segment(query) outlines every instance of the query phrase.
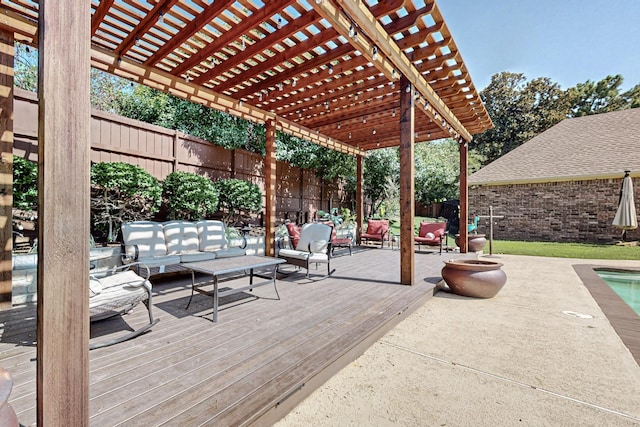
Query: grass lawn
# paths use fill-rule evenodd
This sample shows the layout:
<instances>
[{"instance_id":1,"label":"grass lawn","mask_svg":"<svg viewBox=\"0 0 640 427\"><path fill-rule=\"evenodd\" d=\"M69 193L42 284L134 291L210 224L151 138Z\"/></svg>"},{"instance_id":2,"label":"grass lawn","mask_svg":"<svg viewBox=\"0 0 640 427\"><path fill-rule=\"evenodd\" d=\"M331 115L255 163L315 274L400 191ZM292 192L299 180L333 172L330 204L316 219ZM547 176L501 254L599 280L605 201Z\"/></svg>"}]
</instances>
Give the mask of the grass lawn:
<instances>
[{"instance_id":1,"label":"grass lawn","mask_svg":"<svg viewBox=\"0 0 640 427\"><path fill-rule=\"evenodd\" d=\"M494 240L493 245L493 254L523 255L583 259L640 260L640 246L620 246L612 244L595 244L540 242L508 241L504 240ZM416 234L420 221L434 221L434 219L415 216L415 226ZM399 233L399 220L391 222L391 231L395 233ZM483 253L489 254L489 246L488 241ZM454 236L449 236L451 243Z\"/></svg>"}]
</instances>

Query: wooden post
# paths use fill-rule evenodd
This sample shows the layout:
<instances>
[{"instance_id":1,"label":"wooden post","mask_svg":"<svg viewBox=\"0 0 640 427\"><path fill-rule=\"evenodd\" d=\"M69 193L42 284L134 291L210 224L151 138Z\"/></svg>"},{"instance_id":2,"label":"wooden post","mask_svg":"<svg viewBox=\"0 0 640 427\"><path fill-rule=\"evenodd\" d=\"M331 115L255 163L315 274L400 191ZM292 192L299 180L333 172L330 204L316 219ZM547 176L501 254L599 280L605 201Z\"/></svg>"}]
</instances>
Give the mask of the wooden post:
<instances>
[{"instance_id":1,"label":"wooden post","mask_svg":"<svg viewBox=\"0 0 640 427\"><path fill-rule=\"evenodd\" d=\"M89 364L88 360L89 342L89 225L90 219L89 199L90 135L90 2L74 0L39 0L39 67L38 78L39 108L38 155L39 216L37 290L37 424L41 426L89 426Z\"/></svg>"},{"instance_id":2,"label":"wooden post","mask_svg":"<svg viewBox=\"0 0 640 427\"><path fill-rule=\"evenodd\" d=\"M276 201L276 125L274 120L268 120L265 125L266 135L266 151L264 171L265 177L265 190L266 194L265 201L265 255L270 256L275 256L275 249L274 245L275 241Z\"/></svg>"},{"instance_id":3,"label":"wooden post","mask_svg":"<svg viewBox=\"0 0 640 427\"><path fill-rule=\"evenodd\" d=\"M402 76L400 80L400 143L399 147L400 165L400 280L403 285L414 285L414 246L413 237L415 204L414 193L414 160L415 116L413 94L413 88L406 77Z\"/></svg>"},{"instance_id":4,"label":"wooden post","mask_svg":"<svg viewBox=\"0 0 640 427\"><path fill-rule=\"evenodd\" d=\"M467 228L469 214L468 209L468 143L462 139L461 141L459 150L460 154L460 206L459 235L460 253L468 253L468 226Z\"/></svg>"},{"instance_id":5,"label":"wooden post","mask_svg":"<svg viewBox=\"0 0 640 427\"><path fill-rule=\"evenodd\" d=\"M12 261L13 239L12 215L13 195L13 104L14 98L13 93L14 71L14 39L13 34L2 31L0 35L0 161L0 218L4 218L4 222L0 228L0 243L2 247L0 254L0 309L10 308L12 299Z\"/></svg>"},{"instance_id":6,"label":"wooden post","mask_svg":"<svg viewBox=\"0 0 640 427\"><path fill-rule=\"evenodd\" d=\"M356 239L358 246L361 242L361 235L363 226L364 218L364 201L363 178L363 169L364 157L358 154L356 157L357 166L356 187Z\"/></svg>"}]
</instances>

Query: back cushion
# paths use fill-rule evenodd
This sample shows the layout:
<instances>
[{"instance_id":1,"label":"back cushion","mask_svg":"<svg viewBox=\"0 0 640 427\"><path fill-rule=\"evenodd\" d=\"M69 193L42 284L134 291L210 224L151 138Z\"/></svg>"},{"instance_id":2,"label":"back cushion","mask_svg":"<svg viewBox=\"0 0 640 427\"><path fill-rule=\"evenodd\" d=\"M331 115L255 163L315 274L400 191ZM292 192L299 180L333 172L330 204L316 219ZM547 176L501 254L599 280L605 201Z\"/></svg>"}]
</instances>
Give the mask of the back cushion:
<instances>
[{"instance_id":1,"label":"back cushion","mask_svg":"<svg viewBox=\"0 0 640 427\"><path fill-rule=\"evenodd\" d=\"M225 228L224 224L220 221L210 220L204 220L197 222L197 226L199 239L199 251L212 251L228 247L228 241L226 237Z\"/></svg>"},{"instance_id":2,"label":"back cushion","mask_svg":"<svg viewBox=\"0 0 640 427\"><path fill-rule=\"evenodd\" d=\"M312 251L322 252L331 238L331 233L332 227L324 224L316 223L310 223L302 226L299 242L295 249L302 251L308 251L311 242L315 242L312 246ZM323 242L326 244L319 243L317 242Z\"/></svg>"},{"instance_id":3,"label":"back cushion","mask_svg":"<svg viewBox=\"0 0 640 427\"><path fill-rule=\"evenodd\" d=\"M388 231L389 226L388 224L388 220L370 220L368 221L367 230L367 234L375 234L379 235Z\"/></svg>"},{"instance_id":4,"label":"back cushion","mask_svg":"<svg viewBox=\"0 0 640 427\"><path fill-rule=\"evenodd\" d=\"M425 237L427 233L431 233L437 237L443 235L446 228L446 223L442 222L443 223L433 223L421 222L420 225L419 236Z\"/></svg>"},{"instance_id":5,"label":"back cushion","mask_svg":"<svg viewBox=\"0 0 640 427\"><path fill-rule=\"evenodd\" d=\"M133 221L135 222L124 223L121 228L125 246L137 245L140 257L146 257L167 255L167 249L163 229L163 224L151 221ZM132 255L130 246L127 250L127 255Z\"/></svg>"},{"instance_id":6,"label":"back cushion","mask_svg":"<svg viewBox=\"0 0 640 427\"><path fill-rule=\"evenodd\" d=\"M187 221L168 221L163 224L163 228L168 254L172 255L193 252L197 252L199 248L198 229L195 223Z\"/></svg>"},{"instance_id":7,"label":"back cushion","mask_svg":"<svg viewBox=\"0 0 640 427\"><path fill-rule=\"evenodd\" d=\"M286 226L291 242L293 248L297 248L298 243L300 238L300 227L299 227L294 223L287 223Z\"/></svg>"}]
</instances>

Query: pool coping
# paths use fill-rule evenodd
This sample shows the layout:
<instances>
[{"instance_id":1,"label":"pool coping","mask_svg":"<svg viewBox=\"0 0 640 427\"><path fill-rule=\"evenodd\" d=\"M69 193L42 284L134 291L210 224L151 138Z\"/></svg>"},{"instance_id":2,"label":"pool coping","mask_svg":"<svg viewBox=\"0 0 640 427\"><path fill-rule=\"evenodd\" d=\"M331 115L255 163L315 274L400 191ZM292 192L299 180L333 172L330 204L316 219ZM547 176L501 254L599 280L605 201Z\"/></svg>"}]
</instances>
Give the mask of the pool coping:
<instances>
[{"instance_id":1,"label":"pool coping","mask_svg":"<svg viewBox=\"0 0 640 427\"><path fill-rule=\"evenodd\" d=\"M602 269L616 271L640 271L638 268L615 267L602 265L584 264L572 265L575 271L585 286L599 306L625 345L629 350L638 364L640 366L640 318L630 306L622 300L618 294L597 274L596 269Z\"/></svg>"}]
</instances>

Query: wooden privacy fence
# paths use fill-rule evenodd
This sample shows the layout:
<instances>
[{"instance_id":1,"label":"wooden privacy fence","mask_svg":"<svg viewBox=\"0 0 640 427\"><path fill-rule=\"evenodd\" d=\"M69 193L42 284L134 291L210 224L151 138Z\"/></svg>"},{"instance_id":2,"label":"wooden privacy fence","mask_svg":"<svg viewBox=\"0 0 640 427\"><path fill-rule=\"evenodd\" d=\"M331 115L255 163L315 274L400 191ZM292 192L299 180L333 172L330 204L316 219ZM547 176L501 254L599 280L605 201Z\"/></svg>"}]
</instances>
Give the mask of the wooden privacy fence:
<instances>
[{"instance_id":1,"label":"wooden privacy fence","mask_svg":"<svg viewBox=\"0 0 640 427\"><path fill-rule=\"evenodd\" d=\"M92 109L91 130L91 162L124 162L140 166L161 181L172 171L192 172L215 180L233 178L241 179L257 184L265 194L264 159L259 155L242 149L228 150L203 140L172 130ZM284 162L277 162L277 217L280 221L287 219L298 222L310 221L317 210L328 210L333 207L346 206L351 207L351 199L342 182L327 182L317 176L314 171L294 167ZM38 103L36 94L15 88L14 99L14 154L37 163Z\"/></svg>"}]
</instances>

